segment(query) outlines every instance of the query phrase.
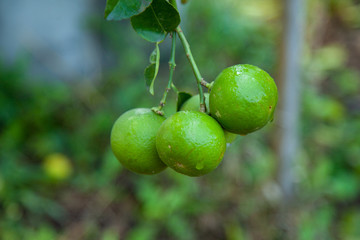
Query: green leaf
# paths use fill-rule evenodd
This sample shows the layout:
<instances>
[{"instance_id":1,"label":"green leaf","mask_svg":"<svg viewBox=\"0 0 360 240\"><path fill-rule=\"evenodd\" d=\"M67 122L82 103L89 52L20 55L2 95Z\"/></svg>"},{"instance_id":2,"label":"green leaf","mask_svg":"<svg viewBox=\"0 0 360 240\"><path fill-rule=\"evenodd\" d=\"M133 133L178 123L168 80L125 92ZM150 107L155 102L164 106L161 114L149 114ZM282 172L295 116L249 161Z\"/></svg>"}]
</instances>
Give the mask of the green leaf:
<instances>
[{"instance_id":1,"label":"green leaf","mask_svg":"<svg viewBox=\"0 0 360 240\"><path fill-rule=\"evenodd\" d=\"M153 0L150 6L144 10L141 14L131 17L131 23L135 31L142 37L146 40L152 42L161 42L166 36L167 32L174 31L180 23L180 16L177 10L169 3L165 0Z\"/></svg>"},{"instance_id":2,"label":"green leaf","mask_svg":"<svg viewBox=\"0 0 360 240\"><path fill-rule=\"evenodd\" d=\"M107 0L106 6L105 9L105 16L106 20L120 20L129 18L140 13L144 11L146 7L148 7L152 1L153 0Z\"/></svg>"},{"instance_id":3,"label":"green leaf","mask_svg":"<svg viewBox=\"0 0 360 240\"><path fill-rule=\"evenodd\" d=\"M154 94L154 83L158 73L160 61L160 52L159 48L158 43L156 43L156 47L150 56L150 63L151 63L145 70L144 75L146 83L146 86L149 87L149 91L153 96Z\"/></svg>"},{"instance_id":4,"label":"green leaf","mask_svg":"<svg viewBox=\"0 0 360 240\"><path fill-rule=\"evenodd\" d=\"M156 62L157 56L157 48L155 48L151 54L149 58L149 62L153 64L157 63Z\"/></svg>"},{"instance_id":5,"label":"green leaf","mask_svg":"<svg viewBox=\"0 0 360 240\"><path fill-rule=\"evenodd\" d=\"M144 74L145 79L146 83L146 86L149 87L150 87L155 75L155 64L150 64L150 65L146 67Z\"/></svg>"},{"instance_id":6,"label":"green leaf","mask_svg":"<svg viewBox=\"0 0 360 240\"><path fill-rule=\"evenodd\" d=\"M192 95L188 93L184 92L179 92L177 96L177 111L179 111L182 106L188 99L192 97Z\"/></svg>"}]
</instances>

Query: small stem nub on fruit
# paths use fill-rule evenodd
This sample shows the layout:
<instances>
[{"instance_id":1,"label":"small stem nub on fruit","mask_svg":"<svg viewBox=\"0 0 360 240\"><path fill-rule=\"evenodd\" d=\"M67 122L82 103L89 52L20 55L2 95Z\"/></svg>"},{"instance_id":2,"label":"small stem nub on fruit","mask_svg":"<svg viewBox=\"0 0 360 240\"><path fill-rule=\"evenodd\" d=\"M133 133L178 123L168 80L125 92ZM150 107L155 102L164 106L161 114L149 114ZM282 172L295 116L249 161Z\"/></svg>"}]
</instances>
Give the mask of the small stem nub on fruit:
<instances>
[{"instance_id":1,"label":"small stem nub on fruit","mask_svg":"<svg viewBox=\"0 0 360 240\"><path fill-rule=\"evenodd\" d=\"M206 111L206 105L204 104L200 104L200 112L201 112L205 113Z\"/></svg>"},{"instance_id":2,"label":"small stem nub on fruit","mask_svg":"<svg viewBox=\"0 0 360 240\"><path fill-rule=\"evenodd\" d=\"M167 96L170 89L174 89L175 92L177 92L177 90L175 86L172 81L173 79L173 74L176 66L175 61L176 41L176 32L172 32L171 34L172 38L172 43L171 54L169 62L169 71L170 69L169 80L167 86L165 89L163 96L158 107L153 108L153 111L156 113L160 115L164 115L162 111L162 109L165 105Z\"/></svg>"},{"instance_id":3,"label":"small stem nub on fruit","mask_svg":"<svg viewBox=\"0 0 360 240\"><path fill-rule=\"evenodd\" d=\"M189 61L195 76L197 82L199 95L200 99L200 111L202 112L206 112L206 108L204 95L202 87L202 83L206 85L209 85L201 76L200 72L197 66L190 49L190 46L183 32L180 27L179 25L176 29L176 31L178 34L185 51L187 57Z\"/></svg>"},{"instance_id":4,"label":"small stem nub on fruit","mask_svg":"<svg viewBox=\"0 0 360 240\"><path fill-rule=\"evenodd\" d=\"M209 83L203 79L201 79L201 85L209 89L212 87L213 82L211 83Z\"/></svg>"},{"instance_id":5,"label":"small stem nub on fruit","mask_svg":"<svg viewBox=\"0 0 360 240\"><path fill-rule=\"evenodd\" d=\"M160 106L156 107L151 108L152 111L157 114L161 116L165 115L163 114L165 113L161 110Z\"/></svg>"}]
</instances>

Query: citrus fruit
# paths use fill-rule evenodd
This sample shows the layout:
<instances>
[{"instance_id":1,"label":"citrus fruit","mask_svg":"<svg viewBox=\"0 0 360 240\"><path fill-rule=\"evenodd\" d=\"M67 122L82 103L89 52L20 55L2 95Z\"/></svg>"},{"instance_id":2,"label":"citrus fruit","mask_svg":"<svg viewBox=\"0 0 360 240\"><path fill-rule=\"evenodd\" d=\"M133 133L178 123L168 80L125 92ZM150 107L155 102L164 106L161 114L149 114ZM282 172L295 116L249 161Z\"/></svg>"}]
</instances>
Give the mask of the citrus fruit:
<instances>
[{"instance_id":1,"label":"citrus fruit","mask_svg":"<svg viewBox=\"0 0 360 240\"><path fill-rule=\"evenodd\" d=\"M72 174L73 170L70 159L64 155L60 153L53 153L45 157L43 164L43 168L44 168L46 174L51 178L55 180L64 180L68 178Z\"/></svg>"},{"instance_id":2,"label":"citrus fruit","mask_svg":"<svg viewBox=\"0 0 360 240\"><path fill-rule=\"evenodd\" d=\"M195 95L190 98L182 105L180 110L183 111L200 111L200 100L199 95ZM236 139L237 135L224 130L224 132L225 138L227 143L231 143ZM210 113L209 104L209 93L204 93L205 99L206 109L206 113L209 114Z\"/></svg>"},{"instance_id":3,"label":"citrus fruit","mask_svg":"<svg viewBox=\"0 0 360 240\"><path fill-rule=\"evenodd\" d=\"M247 65L237 65L224 69L215 80L211 89L209 101L211 116L218 120L224 129L230 132L244 135L257 130L263 127L270 121L272 121L274 112L277 104L278 96L276 84L269 74L257 67L245 64Z\"/></svg>"},{"instance_id":4,"label":"citrus fruit","mask_svg":"<svg viewBox=\"0 0 360 240\"><path fill-rule=\"evenodd\" d=\"M226 147L226 142L222 128L216 120L204 113L196 111L179 111L164 121L159 130L156 139L156 147L162 161L171 168L180 173L190 176L200 176L208 173L216 168L222 160Z\"/></svg>"},{"instance_id":5,"label":"citrus fruit","mask_svg":"<svg viewBox=\"0 0 360 240\"><path fill-rule=\"evenodd\" d=\"M196 95L195 95L190 98L181 106L180 110L183 111L200 111L200 99L198 94ZM209 108L209 93L204 93L205 99L206 110L206 114L208 114L210 113Z\"/></svg>"},{"instance_id":6,"label":"citrus fruit","mask_svg":"<svg viewBox=\"0 0 360 240\"><path fill-rule=\"evenodd\" d=\"M124 167L134 172L142 174L155 174L165 169L166 165L161 161L156 150L156 145L155 141L157 132L165 118L156 114L151 109L141 108L130 110L121 115L116 121L111 132L111 147L113 152L116 157Z\"/></svg>"}]
</instances>

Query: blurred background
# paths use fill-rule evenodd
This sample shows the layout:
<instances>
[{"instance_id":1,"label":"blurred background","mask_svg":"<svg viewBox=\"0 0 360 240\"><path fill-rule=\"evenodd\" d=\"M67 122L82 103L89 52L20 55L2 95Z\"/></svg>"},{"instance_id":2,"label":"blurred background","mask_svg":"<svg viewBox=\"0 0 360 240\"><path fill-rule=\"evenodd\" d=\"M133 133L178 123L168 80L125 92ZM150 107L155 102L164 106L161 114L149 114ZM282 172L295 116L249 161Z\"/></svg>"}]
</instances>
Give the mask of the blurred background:
<instances>
[{"instance_id":1,"label":"blurred background","mask_svg":"<svg viewBox=\"0 0 360 240\"><path fill-rule=\"evenodd\" d=\"M133 240L170 239L181 240L202 239L253 240L268 239L325 239L360 240L360 0L323 0L303 1L303 10L297 19L303 24L293 26L287 0L234 0L210 1L190 0L188 4L180 6L183 28L203 77L210 82L226 67L241 63L257 65L272 74L281 93L275 121L261 130L244 137L240 135L228 149L220 166L210 174L197 178L180 175L169 169L155 176L140 176L122 168L111 152L109 141L112 124L125 111L138 107L152 107L159 103L168 78L169 39L160 45L161 55L160 73L155 85L155 97L151 96L146 89L143 73L154 46L140 38L132 29L129 21L108 22L102 17L106 1L84 0L45 1L4 0L0 4L0 239L8 240L29 239L45 240L54 239L100 239L107 240L126 239ZM196 83L179 40L174 81L178 89L196 94ZM168 116L175 112L175 93L170 93L165 111ZM294 53L287 43L287 37L295 28ZM297 69L292 76L288 66L295 59Z\"/></svg>"}]
</instances>

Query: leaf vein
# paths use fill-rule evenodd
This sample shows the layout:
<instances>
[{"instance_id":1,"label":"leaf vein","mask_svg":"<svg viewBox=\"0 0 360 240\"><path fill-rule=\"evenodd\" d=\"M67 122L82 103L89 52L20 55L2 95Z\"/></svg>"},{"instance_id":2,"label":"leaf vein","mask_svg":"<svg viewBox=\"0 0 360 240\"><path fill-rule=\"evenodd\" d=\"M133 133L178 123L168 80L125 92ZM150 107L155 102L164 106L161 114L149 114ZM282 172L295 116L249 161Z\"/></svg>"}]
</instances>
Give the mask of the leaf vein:
<instances>
[{"instance_id":1,"label":"leaf vein","mask_svg":"<svg viewBox=\"0 0 360 240\"><path fill-rule=\"evenodd\" d=\"M159 19L158 20L158 16L156 14L154 9L152 5L150 5L152 11L155 17L155 18L157 21L162 30L162 31L166 32L166 31L163 27Z\"/></svg>"}]
</instances>

